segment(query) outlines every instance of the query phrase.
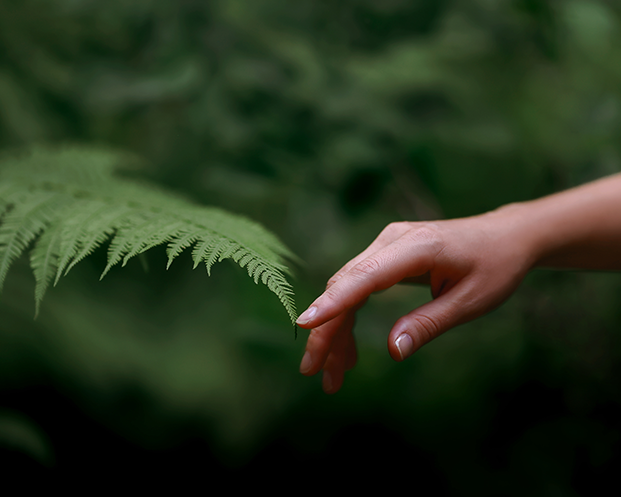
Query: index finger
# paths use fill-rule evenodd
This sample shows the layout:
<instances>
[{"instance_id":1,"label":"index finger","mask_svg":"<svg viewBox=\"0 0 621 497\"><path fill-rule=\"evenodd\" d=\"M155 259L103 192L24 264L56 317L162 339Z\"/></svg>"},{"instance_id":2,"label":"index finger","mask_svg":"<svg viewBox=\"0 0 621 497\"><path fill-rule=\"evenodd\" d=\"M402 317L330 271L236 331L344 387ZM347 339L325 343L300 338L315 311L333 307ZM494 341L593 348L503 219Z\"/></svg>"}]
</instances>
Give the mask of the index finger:
<instances>
[{"instance_id":1,"label":"index finger","mask_svg":"<svg viewBox=\"0 0 621 497\"><path fill-rule=\"evenodd\" d=\"M432 240L426 239L424 235L415 231L408 232L388 245L360 261L348 270L336 281L317 299L311 305L298 319L297 324L305 328L313 328L323 324L368 298L371 293L388 288L398 283L407 277L413 277L425 274L432 268L434 259L439 250L436 243Z\"/></svg>"},{"instance_id":2,"label":"index finger","mask_svg":"<svg viewBox=\"0 0 621 497\"><path fill-rule=\"evenodd\" d=\"M384 248L397 239L410 229L407 225L407 223L399 222L388 224L370 245L362 252L352 259L330 278L327 284L327 288L331 286L337 281L353 267L373 254Z\"/></svg>"}]
</instances>

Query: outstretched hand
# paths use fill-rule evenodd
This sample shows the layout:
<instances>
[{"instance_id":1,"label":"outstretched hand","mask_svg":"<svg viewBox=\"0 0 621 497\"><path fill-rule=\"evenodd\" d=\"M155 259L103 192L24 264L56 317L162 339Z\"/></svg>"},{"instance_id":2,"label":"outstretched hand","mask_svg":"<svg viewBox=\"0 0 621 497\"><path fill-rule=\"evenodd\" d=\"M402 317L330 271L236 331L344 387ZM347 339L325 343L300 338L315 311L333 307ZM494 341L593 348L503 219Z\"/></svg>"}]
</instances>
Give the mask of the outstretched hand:
<instances>
[{"instance_id":1,"label":"outstretched hand","mask_svg":"<svg viewBox=\"0 0 621 497\"><path fill-rule=\"evenodd\" d=\"M340 390L345 372L356 364L356 348L352 331L356 312L373 292L386 289L400 282L409 281L430 284L433 300L397 320L388 336L388 350L393 359L402 361L428 342L451 328L485 314L503 302L514 291L528 271L536 265L552 267L621 271L619 252L621 245L621 174L617 174L572 189L525 203L511 204L489 213L469 218L432 222L403 222L390 224L367 249L348 263L329 280L326 291L299 317L298 325L311 330L299 371L306 375L314 375L323 369L323 388L328 394Z\"/></svg>"},{"instance_id":2,"label":"outstretched hand","mask_svg":"<svg viewBox=\"0 0 621 497\"><path fill-rule=\"evenodd\" d=\"M436 222L401 222L388 225L368 248L349 262L329 280L325 291L298 319L298 325L311 330L300 368L302 374L309 376L323 370L323 388L326 393L336 393L341 387L345 371L354 367L357 358L353 329L356 312L372 293L386 289L400 282L417 282L431 285L432 300L397 320L388 336L388 350L394 360L403 361L422 346L449 329L487 313L502 303L517 287L534 262L533 253L525 239L516 239L510 228L511 220L504 217L501 210L476 217Z\"/></svg>"}]
</instances>

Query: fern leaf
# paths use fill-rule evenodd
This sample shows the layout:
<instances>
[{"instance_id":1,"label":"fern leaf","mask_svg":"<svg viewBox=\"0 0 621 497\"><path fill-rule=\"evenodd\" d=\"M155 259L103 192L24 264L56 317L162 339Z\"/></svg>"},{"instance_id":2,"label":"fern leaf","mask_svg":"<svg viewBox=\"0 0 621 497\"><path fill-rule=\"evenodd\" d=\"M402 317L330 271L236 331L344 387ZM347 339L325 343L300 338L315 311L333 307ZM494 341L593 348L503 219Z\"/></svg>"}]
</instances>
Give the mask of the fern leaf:
<instances>
[{"instance_id":1,"label":"fern leaf","mask_svg":"<svg viewBox=\"0 0 621 497\"><path fill-rule=\"evenodd\" d=\"M192 255L194 262L194 270L201 262L205 263L208 274L210 274L210 270L214 263L218 261L220 254L228 248L232 243L232 242L223 237L213 236L203 237L201 241L197 243L192 253Z\"/></svg>"},{"instance_id":2,"label":"fern leaf","mask_svg":"<svg viewBox=\"0 0 621 497\"><path fill-rule=\"evenodd\" d=\"M58 266L59 255L61 248L62 223L55 223L40 236L31 254L31 267L35 276L36 283L35 292L35 318L38 316L41 302L50 283L54 277Z\"/></svg>"},{"instance_id":3,"label":"fern leaf","mask_svg":"<svg viewBox=\"0 0 621 497\"><path fill-rule=\"evenodd\" d=\"M160 244L169 242L173 238L177 236L186 226L183 221L167 216L168 217L155 221L144 232L134 233L131 246L133 246L123 258L123 265L124 267L129 259L150 249Z\"/></svg>"},{"instance_id":4,"label":"fern leaf","mask_svg":"<svg viewBox=\"0 0 621 497\"><path fill-rule=\"evenodd\" d=\"M80 247L80 242L86 229L90 225L100 212L105 211L108 207L105 203L91 200L78 202L74 209L66 213L61 226L60 251L62 255L58 261L54 284L56 285L70 263L77 253Z\"/></svg>"},{"instance_id":5,"label":"fern leaf","mask_svg":"<svg viewBox=\"0 0 621 497\"><path fill-rule=\"evenodd\" d=\"M257 224L246 219L218 209L199 206L181 197L153 186L122 179L113 174L116 166L129 156L112 152L77 147L69 148L43 148L39 147L19 156L7 157L0 160L0 290L11 264L33 244L30 261L36 279L35 302L37 314L44 295L51 282L55 284L78 263L107 241L111 240L108 250L108 259L102 278L120 261L124 265L132 258L158 245L167 244L168 265L186 249L191 247L195 267L204 262L209 275L213 264L230 258L246 270L255 283L261 282L277 295L293 322L296 317L292 288L284 276L287 270L283 260L294 257L276 237Z\"/></svg>"},{"instance_id":6,"label":"fern leaf","mask_svg":"<svg viewBox=\"0 0 621 497\"><path fill-rule=\"evenodd\" d=\"M180 233L175 239L171 240L167 248L167 252L168 260L166 269L169 269L174 259L180 255L183 251L191 246L195 243L198 238L199 234L191 232Z\"/></svg>"},{"instance_id":7,"label":"fern leaf","mask_svg":"<svg viewBox=\"0 0 621 497\"><path fill-rule=\"evenodd\" d=\"M122 260L124 267L129 259L153 247L169 241L182 231L187 225L184 221L165 214L155 214L151 213L145 216L146 219L131 223L126 227L118 229L116 234L110 246L107 266L104 270L102 277L115 265Z\"/></svg>"},{"instance_id":8,"label":"fern leaf","mask_svg":"<svg viewBox=\"0 0 621 497\"><path fill-rule=\"evenodd\" d=\"M19 186L9 182L8 183L0 184L0 216L1 218L15 201L15 196L23 197L25 193Z\"/></svg>"},{"instance_id":9,"label":"fern leaf","mask_svg":"<svg viewBox=\"0 0 621 497\"><path fill-rule=\"evenodd\" d=\"M131 209L122 205L120 206L108 206L107 210L100 212L96 219L94 219L92 223L85 227L78 240L79 249L67 267L64 273L66 275L75 265L93 252L97 248L103 244L115 231L115 227L120 224L132 213Z\"/></svg>"},{"instance_id":10,"label":"fern leaf","mask_svg":"<svg viewBox=\"0 0 621 497\"><path fill-rule=\"evenodd\" d=\"M54 194L47 193L40 196L31 196L25 203L16 205L3 219L3 223L0 227L0 290L1 290L10 265L18 258L29 245L54 217L55 211L61 207L63 199Z\"/></svg>"}]
</instances>

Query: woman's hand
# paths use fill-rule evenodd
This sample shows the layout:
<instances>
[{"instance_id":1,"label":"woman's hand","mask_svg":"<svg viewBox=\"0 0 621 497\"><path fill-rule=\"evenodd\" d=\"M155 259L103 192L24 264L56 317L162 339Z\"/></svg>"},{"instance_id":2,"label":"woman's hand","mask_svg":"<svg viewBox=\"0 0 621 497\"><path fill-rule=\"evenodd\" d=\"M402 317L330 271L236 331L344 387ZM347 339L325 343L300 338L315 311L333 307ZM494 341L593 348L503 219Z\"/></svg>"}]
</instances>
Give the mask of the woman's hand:
<instances>
[{"instance_id":1,"label":"woman's hand","mask_svg":"<svg viewBox=\"0 0 621 497\"><path fill-rule=\"evenodd\" d=\"M388 350L393 359L401 362L426 343L455 326L485 314L499 305L514 291L534 262L526 239L519 240L511 236L511 220L500 210L478 217L428 223L404 222L389 224L365 251L349 262L329 280L326 291L299 317L298 324L304 328L311 328L300 370L303 374L311 376L323 369L323 388L326 393L334 393L340 389L345 371L350 369L356 364L356 348L352 331L356 312L373 292L380 291L404 281L430 284L433 300L402 317L396 322L388 336Z\"/></svg>"},{"instance_id":2,"label":"woman's hand","mask_svg":"<svg viewBox=\"0 0 621 497\"><path fill-rule=\"evenodd\" d=\"M312 328L300 369L304 375L314 375L323 369L323 388L328 393L335 393L342 385L344 371L352 368L356 361L356 349L352 331L356 312L373 292L383 290L405 280L430 284L433 300L402 317L396 322L388 336L388 352L397 361L403 361L423 345L453 327L482 315L497 307L514 291L528 271L535 266L621 271L621 173L579 187L526 203L512 204L486 214L469 218L432 222L403 222L390 224L367 249L347 264L329 280L326 291L299 317L298 324L304 328Z\"/></svg>"}]
</instances>

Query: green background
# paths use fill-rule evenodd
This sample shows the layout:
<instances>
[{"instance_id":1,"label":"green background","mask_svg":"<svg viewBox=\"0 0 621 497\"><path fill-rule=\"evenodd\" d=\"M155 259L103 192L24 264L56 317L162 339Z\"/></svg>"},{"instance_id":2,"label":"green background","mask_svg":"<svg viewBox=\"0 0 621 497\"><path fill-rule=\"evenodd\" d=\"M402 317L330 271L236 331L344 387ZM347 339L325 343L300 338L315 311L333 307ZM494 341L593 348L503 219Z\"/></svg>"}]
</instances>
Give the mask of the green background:
<instances>
[{"instance_id":1,"label":"green background","mask_svg":"<svg viewBox=\"0 0 621 497\"><path fill-rule=\"evenodd\" d=\"M366 247L388 222L468 216L563 189L621 170L621 2L610 0L297 0L105 0L0 0L0 151L7 152L38 143L73 143L112 146L146 158L139 175L205 203L246 215L272 230L305 262L294 266L296 300L303 311L339 267ZM106 257L105 247L80 265L49 294L34 322L34 283L25 258L12 269L0 299L0 438L4 468L22 467L53 480L87 473L108 478L125 472L156 482L183 471L184 481L203 480L206 490L220 483L277 488L293 478L300 487L363 489L376 484L398 489L402 481L418 492L431 487L434 495L599 495L616 477L621 457L620 359L621 279L618 274L535 271L500 310L442 336L401 365L393 362L386 352L386 335L396 319L430 298L427 288L399 286L372 298L357 320L359 362L337 395L325 396L317 379L297 374L307 332L297 339L278 300L230 263L219 264L209 279L203 270L192 271L188 254L166 271L164 248L147 253L148 273L135 261L97 282Z\"/></svg>"}]
</instances>

